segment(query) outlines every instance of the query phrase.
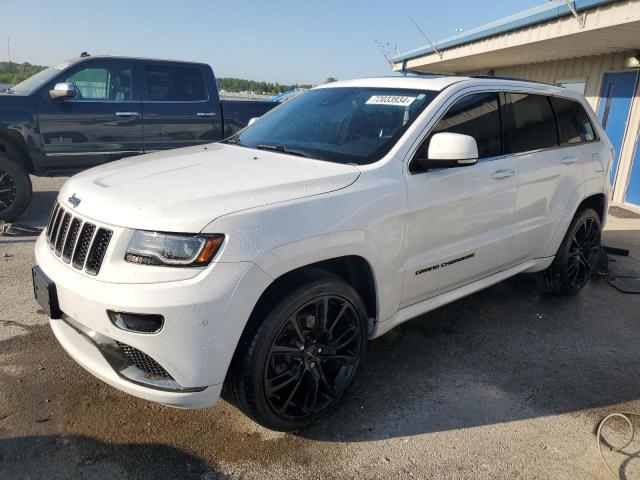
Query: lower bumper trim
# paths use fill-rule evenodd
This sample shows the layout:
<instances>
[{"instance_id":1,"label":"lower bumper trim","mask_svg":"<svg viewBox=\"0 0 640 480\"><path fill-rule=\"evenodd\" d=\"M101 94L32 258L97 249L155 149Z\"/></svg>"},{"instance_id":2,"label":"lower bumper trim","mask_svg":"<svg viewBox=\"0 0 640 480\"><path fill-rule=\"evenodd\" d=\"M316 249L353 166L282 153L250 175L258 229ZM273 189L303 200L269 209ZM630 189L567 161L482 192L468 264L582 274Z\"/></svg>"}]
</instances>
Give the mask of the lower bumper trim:
<instances>
[{"instance_id":1,"label":"lower bumper trim","mask_svg":"<svg viewBox=\"0 0 640 480\"><path fill-rule=\"evenodd\" d=\"M208 386L187 388L180 386L163 368L164 374L150 374L144 371L134 364L131 361L123 352L121 345L114 340L86 327L63 313L61 320L52 320L55 321L62 321L78 333L90 341L95 346L102 356L118 375L124 379L133 383L149 388L162 391L186 393L191 392L200 392L206 389Z\"/></svg>"}]
</instances>

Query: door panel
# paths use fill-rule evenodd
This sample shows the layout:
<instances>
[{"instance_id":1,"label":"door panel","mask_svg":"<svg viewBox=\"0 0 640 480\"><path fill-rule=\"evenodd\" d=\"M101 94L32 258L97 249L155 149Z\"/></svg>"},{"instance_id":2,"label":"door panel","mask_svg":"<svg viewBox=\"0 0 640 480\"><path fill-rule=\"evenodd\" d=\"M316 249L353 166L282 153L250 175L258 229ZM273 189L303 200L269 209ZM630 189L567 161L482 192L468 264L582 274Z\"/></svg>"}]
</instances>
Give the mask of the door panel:
<instances>
[{"instance_id":1,"label":"door panel","mask_svg":"<svg viewBox=\"0 0 640 480\"><path fill-rule=\"evenodd\" d=\"M580 141L580 134L576 140L576 135L570 124L564 123L558 129L550 97L539 95L512 93L506 93L505 141L508 152L513 154L517 166L519 178L516 203L513 219L513 233L512 256L516 262L543 256L548 244L553 238L557 226L564 215L568 204L575 191L583 182L583 165L593 159L588 155L589 145L559 147L560 141L558 131L562 134L563 142Z\"/></svg>"},{"instance_id":2,"label":"door panel","mask_svg":"<svg viewBox=\"0 0 640 480\"><path fill-rule=\"evenodd\" d=\"M94 62L84 62L77 68L57 79L52 83L65 82L74 83L79 93L78 98L55 100L50 98L47 91L39 98L38 113L41 138L48 165L56 169L80 169L96 165L125 156L142 152L142 127L141 104L133 88L131 64L122 62L98 61Z\"/></svg>"},{"instance_id":3,"label":"door panel","mask_svg":"<svg viewBox=\"0 0 640 480\"><path fill-rule=\"evenodd\" d=\"M145 65L143 73L146 92L143 107L143 130L145 151L161 150L214 142L219 140L218 136L221 129L221 119L220 104L216 93L211 99L207 89L203 70L197 66L178 66L159 63Z\"/></svg>"},{"instance_id":4,"label":"door panel","mask_svg":"<svg viewBox=\"0 0 640 480\"><path fill-rule=\"evenodd\" d=\"M408 179L408 197L409 211L407 215L406 241L407 261L405 265L405 280L402 307L407 306L487 276L506 268L511 262L510 248L512 237L511 221L515 205L517 184L514 159L510 156L480 162L473 166L438 170L413 176ZM500 176L512 172L510 176Z\"/></svg>"},{"instance_id":5,"label":"door panel","mask_svg":"<svg viewBox=\"0 0 640 480\"><path fill-rule=\"evenodd\" d=\"M502 155L500 97L496 92L478 92L458 98L431 131L415 154L418 158L427 158L430 137L439 131L471 135L477 142L480 159L476 165L423 172L407 176L408 210L406 222L406 249L405 276L402 306L407 306L490 275L511 265L512 217L515 205L517 186L516 166L513 158Z\"/></svg>"},{"instance_id":6,"label":"door panel","mask_svg":"<svg viewBox=\"0 0 640 480\"><path fill-rule=\"evenodd\" d=\"M598 108L598 118L604 129L615 150L615 155L611 171L610 181L613 186L615 179L625 133L626 132L629 115L638 76L638 72L634 71L625 72L607 73L604 76L600 102Z\"/></svg>"}]
</instances>

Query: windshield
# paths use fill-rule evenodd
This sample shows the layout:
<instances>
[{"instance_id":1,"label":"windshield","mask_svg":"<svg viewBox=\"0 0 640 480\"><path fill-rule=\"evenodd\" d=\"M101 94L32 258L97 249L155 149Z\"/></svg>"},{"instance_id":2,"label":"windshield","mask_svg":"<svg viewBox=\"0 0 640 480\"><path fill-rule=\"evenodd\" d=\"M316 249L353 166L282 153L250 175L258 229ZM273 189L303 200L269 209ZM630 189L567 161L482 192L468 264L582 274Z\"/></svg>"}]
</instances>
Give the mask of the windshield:
<instances>
[{"instance_id":1,"label":"windshield","mask_svg":"<svg viewBox=\"0 0 640 480\"><path fill-rule=\"evenodd\" d=\"M28 78L27 79L11 88L10 93L21 95L29 95L42 85L49 81L69 65L64 64L53 67L50 67Z\"/></svg>"},{"instance_id":2,"label":"windshield","mask_svg":"<svg viewBox=\"0 0 640 480\"><path fill-rule=\"evenodd\" d=\"M387 153L417 117L439 92L429 91L376 87L333 87L311 90L292 99L226 141L253 148L276 150L287 153L340 163L367 164L377 161Z\"/></svg>"}]
</instances>

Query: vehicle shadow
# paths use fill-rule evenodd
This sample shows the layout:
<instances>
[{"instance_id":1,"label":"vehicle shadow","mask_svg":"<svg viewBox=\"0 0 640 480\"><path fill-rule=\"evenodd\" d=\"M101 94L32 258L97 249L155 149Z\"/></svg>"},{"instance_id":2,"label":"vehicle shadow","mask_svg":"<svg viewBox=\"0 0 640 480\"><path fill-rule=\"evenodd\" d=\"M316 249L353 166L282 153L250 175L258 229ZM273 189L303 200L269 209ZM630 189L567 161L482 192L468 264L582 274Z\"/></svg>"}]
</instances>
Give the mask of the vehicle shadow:
<instances>
[{"instance_id":1,"label":"vehicle shadow","mask_svg":"<svg viewBox=\"0 0 640 480\"><path fill-rule=\"evenodd\" d=\"M637 347L640 343L640 330L637 326L640 296L622 294L601 280L594 280L577 296L567 298L541 295L535 278L531 275L521 275L406 323L371 343L367 357L352 389L340 408L328 419L300 433L305 438L326 441L367 441L473 427L603 407L640 399L640 358Z\"/></svg>"},{"instance_id":2,"label":"vehicle shadow","mask_svg":"<svg viewBox=\"0 0 640 480\"><path fill-rule=\"evenodd\" d=\"M167 479L186 478L213 480L220 480L230 478L205 461L178 448L156 443L106 443L94 438L78 435L49 435L0 439L0 478L11 479L45 479L49 480L74 478L145 479Z\"/></svg>"},{"instance_id":3,"label":"vehicle shadow","mask_svg":"<svg viewBox=\"0 0 640 480\"><path fill-rule=\"evenodd\" d=\"M34 191L29 205L25 211L15 222L16 224L27 225L33 227L43 228L46 227L50 211L58 195L58 191Z\"/></svg>"}]
</instances>

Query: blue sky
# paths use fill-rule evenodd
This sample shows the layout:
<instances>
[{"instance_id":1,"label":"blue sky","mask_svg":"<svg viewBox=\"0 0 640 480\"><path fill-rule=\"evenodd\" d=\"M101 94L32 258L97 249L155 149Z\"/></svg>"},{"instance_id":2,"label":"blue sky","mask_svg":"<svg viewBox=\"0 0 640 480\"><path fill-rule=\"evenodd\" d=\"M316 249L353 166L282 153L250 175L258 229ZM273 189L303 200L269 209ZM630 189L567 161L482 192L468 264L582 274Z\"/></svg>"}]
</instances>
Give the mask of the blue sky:
<instances>
[{"instance_id":1,"label":"blue sky","mask_svg":"<svg viewBox=\"0 0 640 480\"><path fill-rule=\"evenodd\" d=\"M117 54L203 61L212 65L217 75L289 83L320 83L329 75L341 79L388 74L389 70L373 39L396 44L401 52L421 46L425 43L410 21L413 16L433 41L453 35L456 28L471 28L543 3L544 0L466 0L433 1L423 0L372 1L348 0L254 2L245 0L207 1L183 0L176 2L137 0L110 0L106 2L77 2L0 0L0 61L7 58L7 35L11 40L12 61L51 65L86 51L95 54Z\"/></svg>"}]
</instances>

